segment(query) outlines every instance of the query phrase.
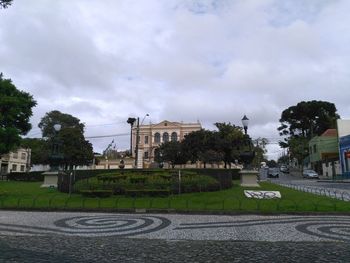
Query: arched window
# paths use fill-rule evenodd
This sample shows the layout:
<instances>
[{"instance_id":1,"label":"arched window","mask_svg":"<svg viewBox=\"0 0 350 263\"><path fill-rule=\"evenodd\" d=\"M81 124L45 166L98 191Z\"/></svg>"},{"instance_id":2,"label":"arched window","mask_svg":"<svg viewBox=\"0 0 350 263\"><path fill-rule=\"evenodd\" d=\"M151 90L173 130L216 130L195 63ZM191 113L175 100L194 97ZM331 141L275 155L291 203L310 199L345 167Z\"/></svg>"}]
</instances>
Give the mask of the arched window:
<instances>
[{"instance_id":1,"label":"arched window","mask_svg":"<svg viewBox=\"0 0 350 263\"><path fill-rule=\"evenodd\" d=\"M156 143L160 143L160 133L156 132L158 133L155 133L154 138L154 142Z\"/></svg>"},{"instance_id":2,"label":"arched window","mask_svg":"<svg viewBox=\"0 0 350 263\"><path fill-rule=\"evenodd\" d=\"M177 141L178 139L177 133L175 132L174 131L171 135L171 141Z\"/></svg>"},{"instance_id":3,"label":"arched window","mask_svg":"<svg viewBox=\"0 0 350 263\"><path fill-rule=\"evenodd\" d=\"M164 134L163 132L163 142L168 142L169 140L169 135L166 131Z\"/></svg>"}]
</instances>

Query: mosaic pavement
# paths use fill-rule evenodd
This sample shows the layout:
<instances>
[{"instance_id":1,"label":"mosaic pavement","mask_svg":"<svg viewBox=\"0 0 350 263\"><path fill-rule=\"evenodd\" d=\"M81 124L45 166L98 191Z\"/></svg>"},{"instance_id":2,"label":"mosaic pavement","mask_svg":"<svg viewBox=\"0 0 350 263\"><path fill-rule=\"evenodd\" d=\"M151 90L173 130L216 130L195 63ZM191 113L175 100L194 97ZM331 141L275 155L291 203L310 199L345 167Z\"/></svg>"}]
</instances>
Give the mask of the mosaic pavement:
<instances>
[{"instance_id":1,"label":"mosaic pavement","mask_svg":"<svg viewBox=\"0 0 350 263\"><path fill-rule=\"evenodd\" d=\"M333 241L350 242L350 216L321 215L315 216L292 216L288 215L272 216L243 215L225 216L212 215L146 214L114 214L92 213L20 212L0 211L0 236L36 236L59 235L88 237L117 236L123 237L170 240L229 240L252 241L270 241L274 242L281 241Z\"/></svg>"}]
</instances>

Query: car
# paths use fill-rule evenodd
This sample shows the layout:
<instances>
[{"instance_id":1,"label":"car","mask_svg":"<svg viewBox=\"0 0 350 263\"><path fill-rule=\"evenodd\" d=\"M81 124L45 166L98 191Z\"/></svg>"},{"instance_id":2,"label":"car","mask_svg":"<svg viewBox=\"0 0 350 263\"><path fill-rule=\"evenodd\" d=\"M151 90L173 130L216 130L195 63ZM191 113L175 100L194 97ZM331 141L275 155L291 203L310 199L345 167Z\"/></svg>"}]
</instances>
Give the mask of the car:
<instances>
[{"instance_id":1,"label":"car","mask_svg":"<svg viewBox=\"0 0 350 263\"><path fill-rule=\"evenodd\" d=\"M303 171L303 178L308 178L312 179L316 178L314 179L319 179L319 176L317 172L313 170L309 169L307 169Z\"/></svg>"},{"instance_id":2,"label":"car","mask_svg":"<svg viewBox=\"0 0 350 263\"><path fill-rule=\"evenodd\" d=\"M279 178L279 174L280 172L278 168L269 168L268 173L268 177L271 178Z\"/></svg>"},{"instance_id":3,"label":"car","mask_svg":"<svg viewBox=\"0 0 350 263\"><path fill-rule=\"evenodd\" d=\"M285 165L281 165L280 170L281 172L285 173L289 173L289 167Z\"/></svg>"}]
</instances>

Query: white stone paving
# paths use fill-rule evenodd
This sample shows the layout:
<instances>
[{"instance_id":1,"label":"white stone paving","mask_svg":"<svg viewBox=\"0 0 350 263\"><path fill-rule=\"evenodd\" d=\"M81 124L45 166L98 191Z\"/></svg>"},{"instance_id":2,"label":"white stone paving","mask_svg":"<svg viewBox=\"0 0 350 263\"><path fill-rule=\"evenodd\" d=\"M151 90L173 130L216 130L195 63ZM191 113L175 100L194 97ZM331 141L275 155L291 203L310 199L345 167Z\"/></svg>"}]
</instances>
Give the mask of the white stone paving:
<instances>
[{"instance_id":1,"label":"white stone paving","mask_svg":"<svg viewBox=\"0 0 350 263\"><path fill-rule=\"evenodd\" d=\"M134 238L171 240L229 240L252 241L269 241L273 242L282 241L341 241L350 242L350 216L322 215L305 216L299 215L273 215L269 216L257 215L193 215L171 214L127 214L60 212L34 212L0 211L0 235L53 235L88 236L120 236Z\"/></svg>"}]
</instances>

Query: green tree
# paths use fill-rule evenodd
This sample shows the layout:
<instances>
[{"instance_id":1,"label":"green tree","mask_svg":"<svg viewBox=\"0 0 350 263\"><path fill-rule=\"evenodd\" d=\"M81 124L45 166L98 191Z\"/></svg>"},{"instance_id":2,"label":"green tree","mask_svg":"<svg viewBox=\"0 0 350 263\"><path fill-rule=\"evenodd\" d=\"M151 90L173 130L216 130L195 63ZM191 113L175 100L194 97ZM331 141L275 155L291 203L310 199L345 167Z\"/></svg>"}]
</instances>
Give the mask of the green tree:
<instances>
[{"instance_id":1,"label":"green tree","mask_svg":"<svg viewBox=\"0 0 350 263\"><path fill-rule=\"evenodd\" d=\"M204 166L205 169L207 163L212 164L217 164L223 160L224 156L223 152L221 152L217 150L210 149L203 152L200 152L199 157L202 162L203 162Z\"/></svg>"},{"instance_id":2,"label":"green tree","mask_svg":"<svg viewBox=\"0 0 350 263\"><path fill-rule=\"evenodd\" d=\"M244 142L244 135L241 127L234 125L230 123L226 124L227 123L214 123L218 130L217 148L224 154L224 159L223 159L226 169L227 165L231 166L231 163L239 159L239 155L242 149Z\"/></svg>"},{"instance_id":3,"label":"green tree","mask_svg":"<svg viewBox=\"0 0 350 263\"><path fill-rule=\"evenodd\" d=\"M183 151L183 144L177 141L170 141L161 144L158 151L157 152L157 156L156 161L160 163L165 162L169 162L172 167L173 168L174 168L176 164L185 164L189 158L185 151Z\"/></svg>"},{"instance_id":4,"label":"green tree","mask_svg":"<svg viewBox=\"0 0 350 263\"><path fill-rule=\"evenodd\" d=\"M303 101L294 106L289 107L282 112L280 120L279 120L281 125L278 129L281 136L287 136L291 137L296 136L301 136L310 139L315 135L320 135L327 129L336 127L336 120L339 119L339 115L337 114L337 110L334 104L329 102L321 101Z\"/></svg>"},{"instance_id":5,"label":"green tree","mask_svg":"<svg viewBox=\"0 0 350 263\"><path fill-rule=\"evenodd\" d=\"M0 0L0 10L2 8L6 8L12 4L12 0Z\"/></svg>"},{"instance_id":6,"label":"green tree","mask_svg":"<svg viewBox=\"0 0 350 263\"><path fill-rule=\"evenodd\" d=\"M252 165L256 167L260 167L260 163L266 159L265 157L266 151L267 153L266 145L268 144L268 140L266 138L262 138L260 137L256 139L255 139L252 141L254 146L253 147L253 148L255 152L255 156L253 160Z\"/></svg>"},{"instance_id":7,"label":"green tree","mask_svg":"<svg viewBox=\"0 0 350 263\"><path fill-rule=\"evenodd\" d=\"M0 73L0 155L7 153L17 147L20 143L21 139L20 135L25 135L31 129L31 125L29 122L29 120L32 115L32 109L37 103L29 93L23 91L19 91L15 86L10 79L4 79L2 73Z\"/></svg>"},{"instance_id":8,"label":"green tree","mask_svg":"<svg viewBox=\"0 0 350 263\"><path fill-rule=\"evenodd\" d=\"M46 138L50 138L54 136L55 134L54 125L56 124L60 124L62 130L66 128L78 128L83 135L85 126L79 119L69 114L63 113L59 112L61 111L54 110L45 114L45 116L43 117L38 125L42 132L42 137Z\"/></svg>"},{"instance_id":9,"label":"green tree","mask_svg":"<svg viewBox=\"0 0 350 263\"><path fill-rule=\"evenodd\" d=\"M281 141L279 143L282 148L289 148L290 156L297 159L300 165L303 160L308 154L308 148L307 146L308 142L313 136L320 135L329 128L336 128L336 121L339 117L337 110L334 104L329 102L312 100L314 101L303 101L294 106L289 107L282 112L280 120L279 119L281 125L278 129L280 135L286 137Z\"/></svg>"},{"instance_id":10,"label":"green tree","mask_svg":"<svg viewBox=\"0 0 350 263\"><path fill-rule=\"evenodd\" d=\"M53 149L54 144L54 140L58 140L60 142L61 152L63 155L63 159L59 162L67 168L69 168L73 165L85 165L89 164L93 159L93 149L91 143L85 140L84 133L84 124L77 118L69 114L62 113L58 111L52 111L46 114L41 120L38 126L42 131L43 136L48 143L50 149ZM56 123L61 125L61 129L56 135L56 133L53 127ZM51 160L52 165L54 160Z\"/></svg>"},{"instance_id":11,"label":"green tree","mask_svg":"<svg viewBox=\"0 0 350 263\"><path fill-rule=\"evenodd\" d=\"M204 153L210 150L215 150L215 143L214 132L209 130L201 129L202 130L192 132L186 135L183 141L182 141L184 152L186 152L190 161L193 163L197 161L202 159Z\"/></svg>"},{"instance_id":12,"label":"green tree","mask_svg":"<svg viewBox=\"0 0 350 263\"><path fill-rule=\"evenodd\" d=\"M277 162L274 160L268 160L266 163L267 166L271 168L277 167Z\"/></svg>"},{"instance_id":13,"label":"green tree","mask_svg":"<svg viewBox=\"0 0 350 263\"><path fill-rule=\"evenodd\" d=\"M49 159L51 151L47 141L43 139L35 138L23 138L21 142L21 146L26 148L30 148L31 150L31 163L32 165L39 164L45 164L49 163Z\"/></svg>"},{"instance_id":14,"label":"green tree","mask_svg":"<svg viewBox=\"0 0 350 263\"><path fill-rule=\"evenodd\" d=\"M277 164L281 164L288 165L289 163L289 157L288 155L284 155L280 157L279 157L277 161L279 163Z\"/></svg>"},{"instance_id":15,"label":"green tree","mask_svg":"<svg viewBox=\"0 0 350 263\"><path fill-rule=\"evenodd\" d=\"M79 127L73 128L65 128L60 131L58 135L60 140L62 144L62 148L63 158L62 162L66 168L70 168L71 169L73 165L86 165L91 164L94 157L92 144L89 141L85 140L84 136Z\"/></svg>"}]
</instances>

